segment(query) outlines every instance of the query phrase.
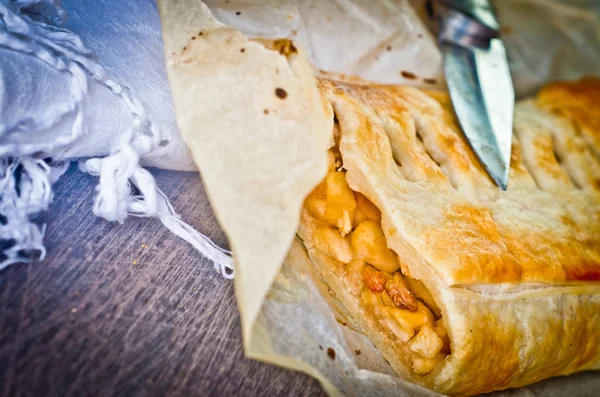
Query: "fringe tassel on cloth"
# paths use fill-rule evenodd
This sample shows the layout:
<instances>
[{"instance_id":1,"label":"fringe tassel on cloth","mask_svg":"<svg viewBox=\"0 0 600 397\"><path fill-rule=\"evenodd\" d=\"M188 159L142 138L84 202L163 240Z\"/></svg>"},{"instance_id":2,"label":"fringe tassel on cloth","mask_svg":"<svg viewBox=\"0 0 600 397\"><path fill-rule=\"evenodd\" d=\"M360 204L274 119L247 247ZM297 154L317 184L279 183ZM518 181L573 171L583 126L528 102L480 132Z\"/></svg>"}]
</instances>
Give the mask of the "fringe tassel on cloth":
<instances>
[{"instance_id":1,"label":"fringe tassel on cloth","mask_svg":"<svg viewBox=\"0 0 600 397\"><path fill-rule=\"evenodd\" d=\"M42 211L47 209L53 197L51 186L68 168L68 162L49 164L45 161L27 157L17 160L6 158L0 158L0 270L12 264L26 261L33 256L43 259L46 252L42 242L45 229L45 224L40 227L29 220Z\"/></svg>"},{"instance_id":2,"label":"fringe tassel on cloth","mask_svg":"<svg viewBox=\"0 0 600 397\"><path fill-rule=\"evenodd\" d=\"M214 263L214 267L226 278L233 278L233 264L230 252L217 246L208 238L181 220L149 172L140 166L139 159L153 152L165 139L163 131L150 121L143 106L127 89L109 78L106 71L90 57L90 52L76 34L53 25L64 20L65 13L60 7L60 1L0 0L0 45L27 56L35 57L56 69L69 74L72 82L72 99L61 109L52 108L52 115L42 114L37 117L30 117L12 125L4 125L0 119L0 269L14 263L27 261L35 251L42 260L45 254L43 239L45 225L38 226L32 220L40 212L48 209L53 196L51 186L67 169L71 160L60 155L77 143L77 139L82 133L82 105L91 80L105 86L131 110L132 128L120 136L120 140L108 157L79 160L79 168L83 171L100 177L92 213L111 221L123 222L128 215L144 217L158 217L169 230L189 243ZM66 115L75 115L70 131L60 136L50 145L36 142L32 137L57 124ZM18 143L1 142L6 136L21 134L23 130L32 135Z\"/></svg>"}]
</instances>

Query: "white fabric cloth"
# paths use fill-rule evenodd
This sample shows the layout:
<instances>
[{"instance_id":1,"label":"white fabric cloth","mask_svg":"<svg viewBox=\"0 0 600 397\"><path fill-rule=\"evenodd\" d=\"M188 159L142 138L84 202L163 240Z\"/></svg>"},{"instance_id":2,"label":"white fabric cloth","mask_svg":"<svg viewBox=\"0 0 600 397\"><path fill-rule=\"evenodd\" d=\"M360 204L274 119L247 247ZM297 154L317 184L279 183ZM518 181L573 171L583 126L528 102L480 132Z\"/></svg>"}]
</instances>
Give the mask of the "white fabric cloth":
<instances>
[{"instance_id":1,"label":"white fabric cloth","mask_svg":"<svg viewBox=\"0 0 600 397\"><path fill-rule=\"evenodd\" d=\"M30 220L39 211L47 209L52 199L51 185L65 171L72 160L79 160L81 170L100 177L93 212L110 221L123 222L128 215L157 217L172 231L189 242L215 263L215 268L231 278L233 269L230 253L217 247L207 238L180 220L144 165L179 170L195 170L193 162L178 133L164 63L159 17L155 3L150 0L137 2L105 1L88 2L49 0L0 0L0 215L0 238L5 252L0 257L0 269L10 264L26 260L34 249L43 257L45 251L42 242L44 228Z\"/></svg>"}]
</instances>

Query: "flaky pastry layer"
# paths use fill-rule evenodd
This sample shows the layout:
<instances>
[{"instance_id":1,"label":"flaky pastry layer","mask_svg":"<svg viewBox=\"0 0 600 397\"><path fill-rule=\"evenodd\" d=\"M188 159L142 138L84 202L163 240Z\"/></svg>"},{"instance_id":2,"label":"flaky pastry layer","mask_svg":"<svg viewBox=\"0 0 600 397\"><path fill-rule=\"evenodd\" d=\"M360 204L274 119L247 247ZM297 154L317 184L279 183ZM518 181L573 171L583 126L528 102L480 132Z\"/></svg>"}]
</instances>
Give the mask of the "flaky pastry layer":
<instances>
[{"instance_id":1,"label":"flaky pastry layer","mask_svg":"<svg viewBox=\"0 0 600 397\"><path fill-rule=\"evenodd\" d=\"M394 272L425 285L440 312L433 321L443 320L444 328L436 335L449 338L448 354L438 353L426 372L415 367L415 358L423 355L408 348L423 326L417 327L409 339L391 331L376 311L370 310L362 293L358 295L349 282L350 267L319 248L311 236L311 213L305 209L300 232L314 265L361 329L374 343L399 375L443 393L455 395L470 395L533 383L544 378L589 369L600 369L600 168L597 123L600 113L596 105L587 106L592 115L582 113L576 106L600 95L598 80L587 80L577 83L552 85L543 90L538 98L517 104L509 185L507 192L498 190L481 167L460 132L446 95L423 92L410 87L356 86L320 80L319 85L327 112L339 124L339 147L345 180L352 191L362 194L381 211L380 225L388 247L399 256L400 270L378 269L392 278ZM346 231L354 234L356 224Z\"/></svg>"}]
</instances>

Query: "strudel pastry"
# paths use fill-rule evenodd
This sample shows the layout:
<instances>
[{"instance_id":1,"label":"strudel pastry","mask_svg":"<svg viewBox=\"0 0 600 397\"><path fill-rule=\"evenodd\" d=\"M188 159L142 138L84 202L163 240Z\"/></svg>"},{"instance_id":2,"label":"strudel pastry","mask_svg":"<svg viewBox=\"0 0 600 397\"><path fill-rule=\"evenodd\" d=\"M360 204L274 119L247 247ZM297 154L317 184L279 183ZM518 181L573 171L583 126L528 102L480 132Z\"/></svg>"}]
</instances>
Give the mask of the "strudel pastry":
<instances>
[{"instance_id":1,"label":"strudel pastry","mask_svg":"<svg viewBox=\"0 0 600 397\"><path fill-rule=\"evenodd\" d=\"M600 369L600 80L589 79L546 86L536 98L521 102L516 106L509 186L506 192L500 191L488 177L461 134L447 95L407 87L347 84L321 79L318 83L331 129L330 167L326 177L305 200L298 233L318 274L350 315L354 327L369 337L399 376L448 395L470 395L529 384L545 378L585 370Z\"/></svg>"}]
</instances>

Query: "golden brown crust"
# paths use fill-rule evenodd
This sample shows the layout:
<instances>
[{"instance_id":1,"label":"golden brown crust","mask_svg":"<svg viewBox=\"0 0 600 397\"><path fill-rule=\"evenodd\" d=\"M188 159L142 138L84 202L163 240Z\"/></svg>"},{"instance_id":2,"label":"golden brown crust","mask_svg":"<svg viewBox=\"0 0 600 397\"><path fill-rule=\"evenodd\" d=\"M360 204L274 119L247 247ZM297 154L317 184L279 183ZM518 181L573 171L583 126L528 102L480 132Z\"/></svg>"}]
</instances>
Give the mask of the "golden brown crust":
<instances>
[{"instance_id":1,"label":"golden brown crust","mask_svg":"<svg viewBox=\"0 0 600 397\"><path fill-rule=\"evenodd\" d=\"M435 381L438 385L444 381L444 391L449 394L475 394L510 387L517 387L532 383L548 377L567 374L583 370L600 368L600 317L600 286L590 284L580 286L548 287L517 292L504 292L493 295L475 293L465 289L453 288L444 291L443 305L445 310L445 319L451 338L452 352L446 365Z\"/></svg>"},{"instance_id":2,"label":"golden brown crust","mask_svg":"<svg viewBox=\"0 0 600 397\"><path fill-rule=\"evenodd\" d=\"M592 77L587 77L575 82L559 82L548 85L541 90L537 97L537 103L541 107L566 118L573 122L580 131L592 150L600 159L600 79Z\"/></svg>"},{"instance_id":3,"label":"golden brown crust","mask_svg":"<svg viewBox=\"0 0 600 397\"><path fill-rule=\"evenodd\" d=\"M509 188L501 193L488 178L460 133L448 101L442 94L429 95L410 87L355 86L321 79L319 85L323 96L333 107L341 133L339 146L348 185L374 203L381 211L383 231L389 247L399 254L403 273L422 281L431 293L441 311L450 342L450 354L425 375L417 375L407 356L407 347L382 327L376 315L366 310L345 277L344 269L312 247L309 236L301 231L313 263L358 325L383 353L397 373L415 382L448 394L469 395L528 384L549 377L589 369L600 369L600 197L600 163L594 152L600 145L584 136L598 137L600 129L577 110L560 111L551 103L580 104L592 95L599 81L583 81L574 86L558 85L542 92L537 101L527 101L517 105Z\"/></svg>"}]
</instances>

